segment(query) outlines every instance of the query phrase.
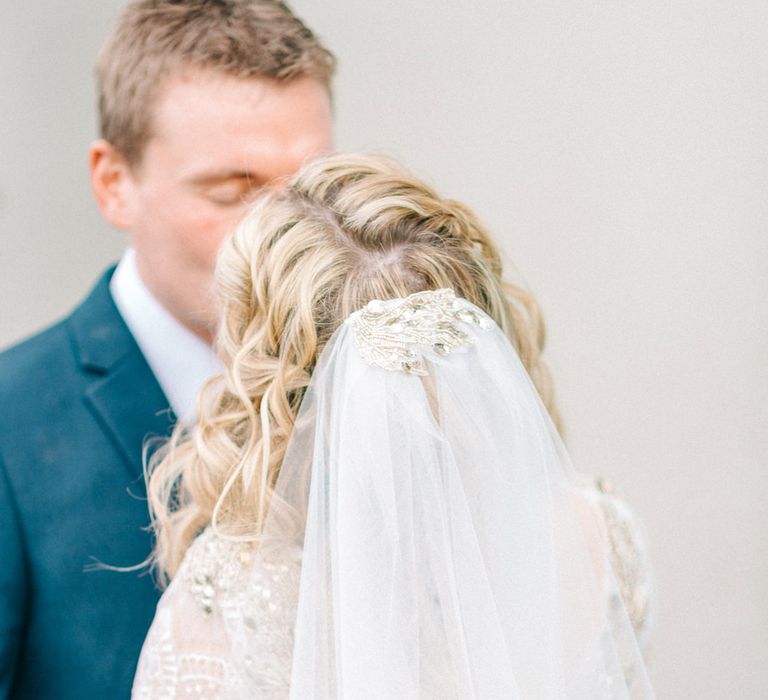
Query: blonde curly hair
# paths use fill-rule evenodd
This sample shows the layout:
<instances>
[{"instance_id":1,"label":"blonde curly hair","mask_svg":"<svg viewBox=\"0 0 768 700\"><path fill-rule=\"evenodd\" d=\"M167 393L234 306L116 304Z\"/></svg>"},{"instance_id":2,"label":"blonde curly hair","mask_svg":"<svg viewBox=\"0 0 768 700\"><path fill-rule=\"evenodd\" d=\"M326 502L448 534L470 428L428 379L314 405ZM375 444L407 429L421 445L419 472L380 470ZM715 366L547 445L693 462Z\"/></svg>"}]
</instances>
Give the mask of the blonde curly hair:
<instances>
[{"instance_id":1,"label":"blonde curly hair","mask_svg":"<svg viewBox=\"0 0 768 700\"><path fill-rule=\"evenodd\" d=\"M373 299L397 298L428 289L450 288L488 313L510 338L556 425L560 425L549 374L541 358L545 332L538 306L525 290L502 281L502 263L497 245L471 211L461 203L441 197L399 165L385 158L365 155L337 154L308 164L282 190L264 194L220 252L215 282L223 313L216 346L226 368L223 376L208 382L198 397L196 424L190 428L178 425L167 445L155 455L148 470L148 495L156 541L153 558L164 582L175 574L190 543L203 528L212 525L230 538L257 539L266 518L270 499L304 392L323 346L346 317Z\"/></svg>"}]
</instances>

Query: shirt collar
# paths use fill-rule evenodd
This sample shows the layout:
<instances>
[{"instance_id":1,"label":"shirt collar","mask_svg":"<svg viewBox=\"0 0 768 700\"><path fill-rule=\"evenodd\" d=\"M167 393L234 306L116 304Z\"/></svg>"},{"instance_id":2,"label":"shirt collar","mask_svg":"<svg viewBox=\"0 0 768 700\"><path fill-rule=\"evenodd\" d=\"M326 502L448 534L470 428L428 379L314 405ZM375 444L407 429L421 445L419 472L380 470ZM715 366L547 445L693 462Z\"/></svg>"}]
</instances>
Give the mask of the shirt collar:
<instances>
[{"instance_id":1,"label":"shirt collar","mask_svg":"<svg viewBox=\"0 0 768 700\"><path fill-rule=\"evenodd\" d=\"M110 292L120 313L146 359L178 418L184 423L189 423L195 419L197 393L206 381L223 370L221 362L211 347L177 320L149 291L140 276L136 263L135 251L129 248L124 254L110 281Z\"/></svg>"}]
</instances>

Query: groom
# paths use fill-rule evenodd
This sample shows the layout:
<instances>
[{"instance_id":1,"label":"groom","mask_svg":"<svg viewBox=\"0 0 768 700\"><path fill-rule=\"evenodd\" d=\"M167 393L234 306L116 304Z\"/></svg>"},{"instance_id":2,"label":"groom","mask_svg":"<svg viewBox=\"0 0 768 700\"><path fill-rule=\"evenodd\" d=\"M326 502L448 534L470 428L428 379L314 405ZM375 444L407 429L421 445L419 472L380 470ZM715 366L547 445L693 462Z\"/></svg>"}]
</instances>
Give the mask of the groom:
<instances>
[{"instance_id":1,"label":"groom","mask_svg":"<svg viewBox=\"0 0 768 700\"><path fill-rule=\"evenodd\" d=\"M128 5L98 58L97 71L102 138L90 148L91 181L96 201L107 222L129 234L130 247L116 268L107 270L87 297L66 319L0 355L0 699L128 698L138 655L159 595L151 576L92 567L98 562L114 566L134 566L147 558L151 545L142 472L142 446L148 436L167 436L176 415L183 421L193 418L195 392L218 367L210 344L216 319L210 289L218 244L245 214L248 199L261 188L277 186L307 159L331 148L330 81L335 61L311 32L278 0L139 0Z\"/></svg>"}]
</instances>

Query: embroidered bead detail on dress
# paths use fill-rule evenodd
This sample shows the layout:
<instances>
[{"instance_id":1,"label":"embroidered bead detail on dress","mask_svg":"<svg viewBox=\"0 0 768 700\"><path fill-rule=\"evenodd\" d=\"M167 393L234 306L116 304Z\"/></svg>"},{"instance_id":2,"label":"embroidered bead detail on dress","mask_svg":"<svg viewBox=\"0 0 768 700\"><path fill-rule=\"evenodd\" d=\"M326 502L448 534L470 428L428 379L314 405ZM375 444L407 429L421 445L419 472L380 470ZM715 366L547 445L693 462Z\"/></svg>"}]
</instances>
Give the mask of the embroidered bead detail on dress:
<instances>
[{"instance_id":1,"label":"embroidered bead detail on dress","mask_svg":"<svg viewBox=\"0 0 768 700\"><path fill-rule=\"evenodd\" d=\"M469 327L484 329L490 328L492 320L476 307L464 299L457 297L450 288L416 293L405 298L385 301L373 300L362 309L350 316L349 321L353 326L356 345L363 359L371 365L394 371L402 371L409 374L426 375L425 355L444 357L460 347L469 345L475 342Z\"/></svg>"},{"instance_id":2,"label":"embroidered bead detail on dress","mask_svg":"<svg viewBox=\"0 0 768 700\"><path fill-rule=\"evenodd\" d=\"M212 531L207 530L198 537L188 554L189 561L186 570L186 580L191 591L199 602L202 609L209 615L212 611L213 603L217 593L230 590L234 584L242 579L253 547L252 543L232 542L215 536Z\"/></svg>"},{"instance_id":3,"label":"embroidered bead detail on dress","mask_svg":"<svg viewBox=\"0 0 768 700\"><path fill-rule=\"evenodd\" d=\"M207 528L190 546L179 574L187 589L206 618L219 614L232 642L231 661L235 664L223 674L225 683L234 684L238 678L247 679L248 690L264 700L282 700L288 696L293 646L293 628L296 614L301 566L300 550L288 548L262 556L255 544L228 541ZM210 697L245 697L234 692Z\"/></svg>"}]
</instances>

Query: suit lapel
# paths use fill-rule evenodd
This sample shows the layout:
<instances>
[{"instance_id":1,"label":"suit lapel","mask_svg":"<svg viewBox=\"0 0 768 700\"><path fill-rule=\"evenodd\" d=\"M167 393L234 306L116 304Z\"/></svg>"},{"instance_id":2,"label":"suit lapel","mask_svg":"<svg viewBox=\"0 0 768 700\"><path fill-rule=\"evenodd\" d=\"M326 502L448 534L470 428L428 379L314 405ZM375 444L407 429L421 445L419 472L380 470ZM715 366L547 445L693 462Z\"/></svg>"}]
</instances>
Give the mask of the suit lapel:
<instances>
[{"instance_id":1,"label":"suit lapel","mask_svg":"<svg viewBox=\"0 0 768 700\"><path fill-rule=\"evenodd\" d=\"M175 419L166 399L140 353L134 353L106 376L91 383L86 390L85 399L91 410L120 453L134 478L142 474L142 454L144 446L151 447L150 441L154 437L168 437Z\"/></svg>"},{"instance_id":2,"label":"suit lapel","mask_svg":"<svg viewBox=\"0 0 768 700\"><path fill-rule=\"evenodd\" d=\"M70 316L69 326L81 370L88 380L85 391L84 400L106 435L115 446L133 479L142 474L142 452L147 439L168 436L175 419L168 402L144 357L113 302L109 289L109 280L115 268L110 268L87 298Z\"/></svg>"}]
</instances>

